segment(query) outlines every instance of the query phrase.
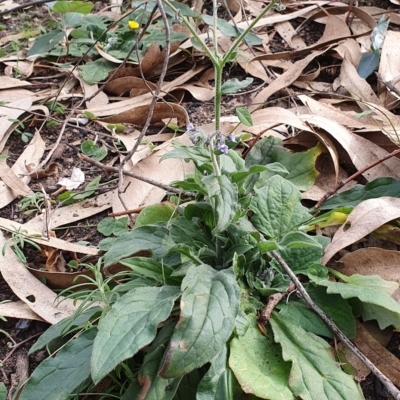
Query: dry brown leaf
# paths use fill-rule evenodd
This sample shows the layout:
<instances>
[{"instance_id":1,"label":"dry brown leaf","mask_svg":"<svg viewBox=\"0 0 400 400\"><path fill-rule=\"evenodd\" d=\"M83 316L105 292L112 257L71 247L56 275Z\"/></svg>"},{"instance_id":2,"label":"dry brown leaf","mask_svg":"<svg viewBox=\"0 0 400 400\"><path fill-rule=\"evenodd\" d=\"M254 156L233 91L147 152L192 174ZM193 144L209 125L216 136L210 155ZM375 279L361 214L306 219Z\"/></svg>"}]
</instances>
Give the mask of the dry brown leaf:
<instances>
[{"instance_id":1,"label":"dry brown leaf","mask_svg":"<svg viewBox=\"0 0 400 400\"><path fill-rule=\"evenodd\" d=\"M98 90L98 84L94 84L90 85L80 76L78 70L74 69L73 74L79 81L84 93L84 98L88 98ZM108 96L101 90L94 98L88 102L86 102L86 107L93 108L107 105L109 102Z\"/></svg>"},{"instance_id":2,"label":"dry brown leaf","mask_svg":"<svg viewBox=\"0 0 400 400\"><path fill-rule=\"evenodd\" d=\"M367 166L378 159L387 155L387 152L375 144L359 136L348 131L345 127L334 121L324 117L316 115L300 115L299 118L303 121L322 129L333 138L337 140L338 144L345 150L355 167L359 170ZM400 159L393 157L362 173L369 182L379 177L385 176L389 176L400 180Z\"/></svg>"},{"instance_id":3,"label":"dry brown leaf","mask_svg":"<svg viewBox=\"0 0 400 400\"><path fill-rule=\"evenodd\" d=\"M0 315L11 318L24 319L34 320L41 321L45 321L41 317L31 310L31 308L25 303L21 301L14 301L12 302L0 304Z\"/></svg>"},{"instance_id":4,"label":"dry brown leaf","mask_svg":"<svg viewBox=\"0 0 400 400\"><path fill-rule=\"evenodd\" d=\"M5 247L5 255L0 254L0 271L4 280L6 281L16 296L17 296L24 302L38 315L50 324L54 324L69 316L73 315L79 306L79 302L75 304L75 301L71 299L66 299L59 297L50 289L44 285L28 271L8 245ZM0 231L0 246L3 247L7 242Z\"/></svg>"},{"instance_id":5,"label":"dry brown leaf","mask_svg":"<svg viewBox=\"0 0 400 400\"><path fill-rule=\"evenodd\" d=\"M66 262L61 251L57 249L48 246L42 245L41 248L41 256L47 259L46 260L45 267L47 271L52 272L66 272Z\"/></svg>"},{"instance_id":6,"label":"dry brown leaf","mask_svg":"<svg viewBox=\"0 0 400 400\"><path fill-rule=\"evenodd\" d=\"M286 43L293 49L299 49L306 48L307 46L303 40L298 34L296 30L295 30L290 22L286 21L275 24L274 27L275 29Z\"/></svg>"},{"instance_id":7,"label":"dry brown leaf","mask_svg":"<svg viewBox=\"0 0 400 400\"><path fill-rule=\"evenodd\" d=\"M105 85L104 90L110 94L117 96L121 96L131 91L132 91L130 97L135 97L148 92L156 90L157 85L149 81L145 81L141 78L132 76L127 76L114 79Z\"/></svg>"},{"instance_id":8,"label":"dry brown leaf","mask_svg":"<svg viewBox=\"0 0 400 400\"><path fill-rule=\"evenodd\" d=\"M30 176L28 175L25 167L26 163L32 163L38 165L41 158L44 152L45 144L37 131L34 136L28 145L20 156L11 168L11 169L15 175L20 176L20 180L27 184L30 182ZM15 194L2 182L0 182L0 208L3 208L11 202L16 198Z\"/></svg>"},{"instance_id":9,"label":"dry brown leaf","mask_svg":"<svg viewBox=\"0 0 400 400\"><path fill-rule=\"evenodd\" d=\"M106 106L95 107L87 110L92 113L98 117L113 115L127 111L128 111L134 107L145 105L150 103L153 96L150 92L142 95L135 98L124 100L117 102L112 103ZM161 92L158 97L162 97L164 96L176 87L181 85L185 83L200 72L207 68L207 65L201 65L196 67L177 77L174 81L170 82L164 82Z\"/></svg>"},{"instance_id":10,"label":"dry brown leaf","mask_svg":"<svg viewBox=\"0 0 400 400\"><path fill-rule=\"evenodd\" d=\"M174 88L170 93L173 94L175 90L183 90L188 92L196 99L200 101L206 102L211 100L214 96L214 88L208 88L203 86L199 86L195 84L190 83L186 83L188 84L181 85Z\"/></svg>"},{"instance_id":11,"label":"dry brown leaf","mask_svg":"<svg viewBox=\"0 0 400 400\"><path fill-rule=\"evenodd\" d=\"M237 14L240 10L240 4L239 0L222 0L221 2L222 6L230 10L233 15Z\"/></svg>"},{"instance_id":12,"label":"dry brown leaf","mask_svg":"<svg viewBox=\"0 0 400 400\"><path fill-rule=\"evenodd\" d=\"M59 165L54 162L50 164L44 169L40 169L34 172L30 173L30 172L35 170L35 169L34 165L30 165L30 164L26 165L26 168L31 178L34 180L40 179L51 176L56 175L58 172Z\"/></svg>"},{"instance_id":13,"label":"dry brown leaf","mask_svg":"<svg viewBox=\"0 0 400 400\"><path fill-rule=\"evenodd\" d=\"M28 82L18 79L5 76L0 76L0 90L4 89L8 89L20 87L29 86L32 84Z\"/></svg>"},{"instance_id":14,"label":"dry brown leaf","mask_svg":"<svg viewBox=\"0 0 400 400\"><path fill-rule=\"evenodd\" d=\"M326 49L313 52L303 59L301 59L296 62L286 71L264 89L260 92L257 95L253 100L253 105L249 107L249 111L253 111L259 107L259 105L267 101L270 96L278 91L288 87L300 76L304 68L314 59L328 50L330 48L326 48ZM259 58L256 57L252 60L254 61Z\"/></svg>"},{"instance_id":15,"label":"dry brown leaf","mask_svg":"<svg viewBox=\"0 0 400 400\"><path fill-rule=\"evenodd\" d=\"M162 123L162 120L168 118L177 118L178 124L180 126L187 126L189 123L189 118L186 109L178 104L161 102L155 105L153 114L151 120L151 124ZM141 105L143 106L134 107L127 111L102 119L101 122L114 123L129 123L140 126L144 125L148 117L150 106L148 105Z\"/></svg>"},{"instance_id":16,"label":"dry brown leaf","mask_svg":"<svg viewBox=\"0 0 400 400\"><path fill-rule=\"evenodd\" d=\"M171 144L166 142L169 145L162 150L154 152L145 159L136 164L130 171L138 175L144 176L149 179L166 184L176 180L182 180L187 173L192 173L194 169L192 164L187 163L182 160L168 159L160 162L160 157L167 152L172 149ZM121 195L128 209L134 209L148 205L159 203L165 196L165 190L139 180L129 177L124 177L124 185L127 189ZM126 210L115 192L113 202L113 213ZM187 136L182 136L174 140L190 145L191 143Z\"/></svg>"},{"instance_id":17,"label":"dry brown leaf","mask_svg":"<svg viewBox=\"0 0 400 400\"><path fill-rule=\"evenodd\" d=\"M400 51L399 46L400 36L400 32L389 30L386 34L383 46L381 52L381 60L379 66L379 77L385 82L391 83L396 89L400 90ZM396 97L388 91L386 86L379 81L378 88L379 96L382 104L389 110L395 108L398 104L398 94Z\"/></svg>"},{"instance_id":18,"label":"dry brown leaf","mask_svg":"<svg viewBox=\"0 0 400 400\"><path fill-rule=\"evenodd\" d=\"M360 60L362 56L361 50L359 44L353 39L348 39L336 46L334 49L339 55L343 60L346 56L347 58L353 65L356 69L358 67Z\"/></svg>"},{"instance_id":19,"label":"dry brown leaf","mask_svg":"<svg viewBox=\"0 0 400 400\"><path fill-rule=\"evenodd\" d=\"M50 212L51 227L54 228L73 223L97 214L112 207L111 201L113 196L113 191L104 193L92 198L77 202L67 206L58 208ZM45 216L41 215L38 215L23 225L23 229L33 232L40 232L43 230L45 222Z\"/></svg>"},{"instance_id":20,"label":"dry brown leaf","mask_svg":"<svg viewBox=\"0 0 400 400\"><path fill-rule=\"evenodd\" d=\"M350 29L344 20L339 17L335 15L328 15L327 20L324 32L322 36L315 44L319 44L334 40L339 40L344 37L347 37L351 35Z\"/></svg>"},{"instance_id":21,"label":"dry brown leaf","mask_svg":"<svg viewBox=\"0 0 400 400\"><path fill-rule=\"evenodd\" d=\"M363 238L387 222L400 218L400 198L382 197L375 199L368 199L357 205L349 215L346 223L341 226L335 234L332 240L326 248L322 261L325 265L338 251Z\"/></svg>"},{"instance_id":22,"label":"dry brown leaf","mask_svg":"<svg viewBox=\"0 0 400 400\"><path fill-rule=\"evenodd\" d=\"M385 348L389 342L393 334L393 328L388 328L382 331L374 321L368 321L361 324L357 323L357 331L358 335L354 341L358 348L358 342L366 351L364 354L370 359L371 349L366 348L370 343L373 349L372 352L377 352L385 356L387 351ZM357 381L363 381L371 372L367 366L342 342L338 343L338 350L342 352L352 367L356 369L356 377ZM381 366L377 367L381 369Z\"/></svg>"},{"instance_id":23,"label":"dry brown leaf","mask_svg":"<svg viewBox=\"0 0 400 400\"><path fill-rule=\"evenodd\" d=\"M15 197L21 196L23 197L33 192L26 183L20 179L6 163L5 159L0 161L0 178L2 182L6 185L8 189L10 189Z\"/></svg>"},{"instance_id":24,"label":"dry brown leaf","mask_svg":"<svg viewBox=\"0 0 400 400\"><path fill-rule=\"evenodd\" d=\"M347 51L342 63L340 75L334 82L333 87L336 92L341 86L349 93L354 95L355 99L360 98L361 100L379 105L380 101L379 99L367 81L363 78L361 78L352 62L348 60ZM366 110L367 107L361 102L357 102L362 110Z\"/></svg>"},{"instance_id":25,"label":"dry brown leaf","mask_svg":"<svg viewBox=\"0 0 400 400\"><path fill-rule=\"evenodd\" d=\"M354 274L367 275L379 275L382 279L397 282L400 286L399 264L400 266L400 252L372 247L363 248L347 254L338 261L338 265L343 265L343 267L336 268L342 273L349 276ZM399 288L391 295L400 303L400 288Z\"/></svg>"}]
</instances>

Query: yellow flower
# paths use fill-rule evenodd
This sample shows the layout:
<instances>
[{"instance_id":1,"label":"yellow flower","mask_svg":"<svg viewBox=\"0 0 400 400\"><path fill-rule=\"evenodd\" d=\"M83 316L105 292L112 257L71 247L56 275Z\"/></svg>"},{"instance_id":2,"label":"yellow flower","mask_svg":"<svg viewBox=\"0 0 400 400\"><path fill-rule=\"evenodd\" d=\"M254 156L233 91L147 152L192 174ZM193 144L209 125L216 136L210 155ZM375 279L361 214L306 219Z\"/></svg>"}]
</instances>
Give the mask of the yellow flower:
<instances>
[{"instance_id":1,"label":"yellow flower","mask_svg":"<svg viewBox=\"0 0 400 400\"><path fill-rule=\"evenodd\" d=\"M128 25L131 30L137 30L139 27L139 23L135 21L131 20L129 22L128 20Z\"/></svg>"}]
</instances>

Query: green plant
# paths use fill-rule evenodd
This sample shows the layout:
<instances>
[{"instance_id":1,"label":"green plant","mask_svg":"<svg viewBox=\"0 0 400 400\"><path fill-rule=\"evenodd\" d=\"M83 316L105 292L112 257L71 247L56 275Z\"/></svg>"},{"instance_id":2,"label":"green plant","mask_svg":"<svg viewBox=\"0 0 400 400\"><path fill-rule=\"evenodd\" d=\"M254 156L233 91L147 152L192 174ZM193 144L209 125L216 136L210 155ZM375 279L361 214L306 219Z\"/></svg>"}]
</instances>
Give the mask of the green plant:
<instances>
[{"instance_id":1,"label":"green plant","mask_svg":"<svg viewBox=\"0 0 400 400\"><path fill-rule=\"evenodd\" d=\"M33 213L37 213L41 212L41 211L44 206L44 194L41 192L34 192L30 194L29 194L24 197L18 202L18 206L20 211L27 215L29 215Z\"/></svg>"},{"instance_id":2,"label":"green plant","mask_svg":"<svg viewBox=\"0 0 400 400\"><path fill-rule=\"evenodd\" d=\"M13 122L18 124L19 128L15 128L14 131L21 135L21 139L24 143L28 143L30 138L33 137L33 134L29 132L25 131L25 126L23 122L17 119L9 119L9 121Z\"/></svg>"},{"instance_id":3,"label":"green plant","mask_svg":"<svg viewBox=\"0 0 400 400\"><path fill-rule=\"evenodd\" d=\"M26 244L28 244L40 251L41 250L40 246L30 239L30 237L39 237L42 235L29 235L27 230L26 230L21 227L17 228L13 227L14 231L11 232L11 238L6 241L2 248L2 254L4 257L7 246L10 245L12 249L22 263L26 263L27 261L25 256L23 250Z\"/></svg>"},{"instance_id":4,"label":"green plant","mask_svg":"<svg viewBox=\"0 0 400 400\"><path fill-rule=\"evenodd\" d=\"M74 319L89 314L94 301L103 301L104 309L97 317L90 316L55 356L47 359L32 373L19 400L33 399L39 392L43 398L55 391L63 400L88 390L108 377L115 384L106 394L124 399L215 399L234 400L249 392L255 399L363 399L360 387L338 364L331 346L334 335L321 318L310 310L303 298L287 295L292 279L286 268L287 263L295 275L300 275L313 302L351 339L356 335L355 318L361 316L364 320L375 319L382 329L391 325L400 328L400 306L389 296L395 287L379 277L345 276L320 264L322 255L330 239L315 234L315 225L341 223L357 201L362 201L366 193L351 193L352 203L333 206L326 214L314 217L314 212L301 204L301 193L312 186L318 174L314 163L323 150L320 144L305 152L293 153L284 148L281 140L271 137L260 140L249 152L245 160L234 150L236 136L224 137L219 130L221 97L224 91L221 76L223 66L234 59L234 50L254 25L242 32L226 55L218 56L216 42L217 18L213 17L215 53L203 46L216 71L216 112L215 133L207 134L190 123L186 130L194 145L188 146L175 142L173 151L163 156L193 162L196 172L173 184L184 192L195 193L193 202L183 196L176 206L153 205L144 209L138 217L138 227L127 231L126 221L107 219L99 225L99 231L108 237L98 245L104 252L104 266L125 266L130 273L118 273L126 279L121 282L114 276L104 279L101 272L102 260L92 267L94 276L88 280L96 289L84 289L76 295L84 302ZM59 338L62 322L50 328L35 349L39 349ZM164 2L198 38L195 31L169 0ZM287 300L272 307L267 300L273 295ZM244 86L231 81L228 86ZM241 110L244 119L249 120L248 115ZM214 15L218 9L214 1ZM339 362L346 367L346 359Z\"/></svg>"}]
</instances>

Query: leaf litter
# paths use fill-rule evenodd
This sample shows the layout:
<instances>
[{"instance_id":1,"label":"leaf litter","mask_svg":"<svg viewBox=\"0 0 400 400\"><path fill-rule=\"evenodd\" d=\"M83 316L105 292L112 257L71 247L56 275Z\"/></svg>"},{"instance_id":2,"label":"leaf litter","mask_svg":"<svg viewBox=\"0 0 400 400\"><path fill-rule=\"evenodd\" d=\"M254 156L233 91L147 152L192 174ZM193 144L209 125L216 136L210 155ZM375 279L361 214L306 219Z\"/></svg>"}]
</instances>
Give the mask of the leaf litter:
<instances>
[{"instance_id":1,"label":"leaf litter","mask_svg":"<svg viewBox=\"0 0 400 400\"><path fill-rule=\"evenodd\" d=\"M202 115L202 102L208 103L213 97L212 80L206 78L210 65L203 53L194 47L187 31L182 31L176 23L173 32L182 34L180 41L172 42L166 78L161 87L151 122L152 129L125 168L136 177L126 177L122 193L113 180L119 177L106 169L115 166L124 156L119 147L123 143L128 151L135 145L138 135L146 120L165 58L165 52L153 41L142 54L140 62L125 63L117 51L108 52L106 43L94 46L99 62L96 67L103 77L96 82L91 78L99 76L40 57L34 62L23 53L8 54L7 45L20 37L2 38L1 44L5 49L0 62L12 71L12 76L0 76L0 132L2 155L7 156L7 161L1 159L0 192L2 243L18 229L49 254L64 252L97 255L96 243L80 244L79 227L72 240L59 238L57 228L66 227L106 211L121 212L159 203L165 198L165 188L141 181L140 177L167 185L193 172L192 165L176 160L160 161L160 157L168 151L171 141L183 141L185 136L174 137L162 144L161 135L172 132L179 136L194 119L201 127L212 121L210 115ZM365 167L398 148L400 124L397 114L399 105L398 32L389 28L380 51L377 78L363 79L357 72L362 55L371 48L371 33L377 25L381 14L386 13L395 27L400 24L397 13L375 7L352 7L352 23L348 26L349 8L340 2L284 2L287 8L285 13L272 12L258 22L254 31L262 43L250 48L244 43L238 47L237 65L230 73L241 81L248 77L257 79L248 93L226 96L224 103L228 116L232 114L231 104L245 105L252 113L253 126L228 122L223 129L241 136L246 146L253 147L258 140L271 134L285 139L282 145L294 151L309 150L319 143L323 146L326 163L318 166L318 176L314 186L303 192L303 198L316 201L358 170L359 176L340 192L386 177L399 178L399 160L394 156L365 171ZM396 270L399 240L396 235L400 209L397 198L385 197L386 191L377 192L374 196L352 205L346 221L341 227L317 228L333 238L325 250L323 261L346 275L377 275L386 280L399 283L400 279ZM58 305L54 291L33 276L17 256L7 247L0 264L1 276L23 303L15 301L12 306L1 305L0 314L4 316L43 320L53 324L74 313L78 305L67 299ZM36 168L55 141L55 136L44 122L52 122L66 135L62 142L68 151L49 161L57 161L61 167L53 176L42 177L39 181L49 192L48 205L37 208L37 215L30 219L18 211L17 203L20 198L40 191L37 183L30 178L28 165ZM372 328L366 325L357 329L356 345L399 386L400 382L398 359L385 350L375 337ZM72 204L50 195L58 179L68 179L77 164L87 171L85 185L99 175L106 186L93 186L92 194L85 198L88 188L72 193ZM87 137L105 146L109 152L103 171L96 165L79 161L77 154ZM52 53L68 61L64 41L41 49L40 53ZM89 118L89 124L84 126L69 122L65 109ZM37 79L57 79L61 89L55 89L47 83L35 89ZM322 27L322 36L317 37L300 28L313 24ZM51 116L47 117L33 108L45 99ZM230 40L219 30L221 51L227 51ZM21 146L21 136L27 129L33 136L27 146ZM236 1L227 1L225 5L234 15L240 11ZM120 3L116 2L112 9L114 21L121 17ZM48 286L60 288L61 273L59 278L47 278ZM194 114L187 112L191 96L199 105ZM245 7L252 17L259 4L249 1ZM288 329L276 318L272 329ZM367 373L357 364L358 378L365 379ZM13 2L3 2L0 12L15 6ZM77 107L71 102L73 98L87 100ZM247 23L238 17L237 28L245 28ZM392 295L397 302L400 298L398 288ZM285 51L276 50L282 39ZM76 190L75 186L64 185L67 191ZM297 396L308 389L299 386ZM26 49L27 43L20 43L20 50ZM201 38L206 39L207 33L203 31ZM389 246L390 250L378 246Z\"/></svg>"}]
</instances>

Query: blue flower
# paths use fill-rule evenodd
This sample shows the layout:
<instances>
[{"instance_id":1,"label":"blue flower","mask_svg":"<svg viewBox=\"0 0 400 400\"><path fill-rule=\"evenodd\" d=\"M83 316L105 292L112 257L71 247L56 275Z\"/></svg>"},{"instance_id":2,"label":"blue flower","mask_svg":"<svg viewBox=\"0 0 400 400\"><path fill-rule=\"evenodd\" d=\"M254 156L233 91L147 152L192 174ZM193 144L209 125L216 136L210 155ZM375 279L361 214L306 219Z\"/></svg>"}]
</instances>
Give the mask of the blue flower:
<instances>
[{"instance_id":1,"label":"blue flower","mask_svg":"<svg viewBox=\"0 0 400 400\"><path fill-rule=\"evenodd\" d=\"M224 143L217 143L216 148L217 150L226 155L227 154L229 149L228 150L228 146Z\"/></svg>"},{"instance_id":2,"label":"blue flower","mask_svg":"<svg viewBox=\"0 0 400 400\"><path fill-rule=\"evenodd\" d=\"M232 133L228 135L227 138L229 140L233 142L236 142L236 138L234 133Z\"/></svg>"},{"instance_id":3,"label":"blue flower","mask_svg":"<svg viewBox=\"0 0 400 400\"><path fill-rule=\"evenodd\" d=\"M195 126L193 125L195 124L189 123L186 128L188 130L186 131L192 132L196 130Z\"/></svg>"}]
</instances>

